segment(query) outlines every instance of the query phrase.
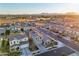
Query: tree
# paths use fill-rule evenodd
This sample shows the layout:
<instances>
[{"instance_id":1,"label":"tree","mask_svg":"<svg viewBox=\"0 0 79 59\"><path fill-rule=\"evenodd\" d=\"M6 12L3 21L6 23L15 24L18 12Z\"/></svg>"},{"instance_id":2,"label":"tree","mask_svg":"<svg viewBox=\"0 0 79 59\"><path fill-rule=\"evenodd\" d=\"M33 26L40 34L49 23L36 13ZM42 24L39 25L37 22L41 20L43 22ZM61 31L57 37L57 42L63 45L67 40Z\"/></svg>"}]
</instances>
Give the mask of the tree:
<instances>
[{"instance_id":1,"label":"tree","mask_svg":"<svg viewBox=\"0 0 79 59\"><path fill-rule=\"evenodd\" d=\"M24 30L25 29L21 28L21 31L24 32Z\"/></svg>"},{"instance_id":2,"label":"tree","mask_svg":"<svg viewBox=\"0 0 79 59\"><path fill-rule=\"evenodd\" d=\"M13 51L15 52L11 52L10 51L9 56L20 56L21 54L21 52L19 51Z\"/></svg>"},{"instance_id":3,"label":"tree","mask_svg":"<svg viewBox=\"0 0 79 59\"><path fill-rule=\"evenodd\" d=\"M31 31L32 31L32 29L28 29Z\"/></svg>"},{"instance_id":4,"label":"tree","mask_svg":"<svg viewBox=\"0 0 79 59\"><path fill-rule=\"evenodd\" d=\"M2 37L4 34L5 33L1 33Z\"/></svg>"},{"instance_id":5,"label":"tree","mask_svg":"<svg viewBox=\"0 0 79 59\"><path fill-rule=\"evenodd\" d=\"M10 30L6 30L5 33L5 35L10 35Z\"/></svg>"},{"instance_id":6,"label":"tree","mask_svg":"<svg viewBox=\"0 0 79 59\"><path fill-rule=\"evenodd\" d=\"M2 51L5 52L9 52L9 38L8 40L4 40L3 38L2 43Z\"/></svg>"},{"instance_id":7,"label":"tree","mask_svg":"<svg viewBox=\"0 0 79 59\"><path fill-rule=\"evenodd\" d=\"M7 52L9 52L10 45L9 44L9 38L6 42L5 47Z\"/></svg>"},{"instance_id":8,"label":"tree","mask_svg":"<svg viewBox=\"0 0 79 59\"><path fill-rule=\"evenodd\" d=\"M3 38L1 46L4 47L5 45L5 40Z\"/></svg>"},{"instance_id":9,"label":"tree","mask_svg":"<svg viewBox=\"0 0 79 59\"><path fill-rule=\"evenodd\" d=\"M57 43L59 42L54 42L55 45L59 44Z\"/></svg>"},{"instance_id":10,"label":"tree","mask_svg":"<svg viewBox=\"0 0 79 59\"><path fill-rule=\"evenodd\" d=\"M49 27L45 28L48 29L49 29Z\"/></svg>"}]
</instances>

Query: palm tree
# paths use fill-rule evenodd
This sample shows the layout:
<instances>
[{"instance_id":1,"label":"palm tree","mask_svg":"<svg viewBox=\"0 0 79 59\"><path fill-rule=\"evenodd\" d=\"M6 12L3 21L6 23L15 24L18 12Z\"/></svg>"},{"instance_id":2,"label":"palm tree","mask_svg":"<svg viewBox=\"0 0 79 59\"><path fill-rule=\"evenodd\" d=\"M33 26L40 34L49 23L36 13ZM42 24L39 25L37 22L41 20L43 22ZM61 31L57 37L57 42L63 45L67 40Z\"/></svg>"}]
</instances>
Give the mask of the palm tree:
<instances>
[{"instance_id":1,"label":"palm tree","mask_svg":"<svg viewBox=\"0 0 79 59\"><path fill-rule=\"evenodd\" d=\"M10 30L6 30L5 33L6 37L8 35L10 35Z\"/></svg>"},{"instance_id":2,"label":"palm tree","mask_svg":"<svg viewBox=\"0 0 79 59\"><path fill-rule=\"evenodd\" d=\"M33 39L30 33L32 30L33 29L30 29L29 34L29 39L28 37L29 43L29 49L32 51L36 50L37 48L34 43L33 40Z\"/></svg>"}]
</instances>

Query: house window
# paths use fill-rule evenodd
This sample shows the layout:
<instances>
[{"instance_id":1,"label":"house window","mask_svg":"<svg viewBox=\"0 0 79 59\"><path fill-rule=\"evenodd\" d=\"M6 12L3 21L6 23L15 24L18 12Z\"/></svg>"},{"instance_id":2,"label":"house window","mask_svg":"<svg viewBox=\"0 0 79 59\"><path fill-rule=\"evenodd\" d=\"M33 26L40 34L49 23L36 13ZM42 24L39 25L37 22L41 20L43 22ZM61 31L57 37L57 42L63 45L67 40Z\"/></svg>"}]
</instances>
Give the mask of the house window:
<instances>
[{"instance_id":1,"label":"house window","mask_svg":"<svg viewBox=\"0 0 79 59\"><path fill-rule=\"evenodd\" d=\"M40 38L41 40L41 37Z\"/></svg>"},{"instance_id":2,"label":"house window","mask_svg":"<svg viewBox=\"0 0 79 59\"><path fill-rule=\"evenodd\" d=\"M19 43L18 40L17 43Z\"/></svg>"},{"instance_id":3,"label":"house window","mask_svg":"<svg viewBox=\"0 0 79 59\"><path fill-rule=\"evenodd\" d=\"M14 43L15 45L15 40Z\"/></svg>"},{"instance_id":4,"label":"house window","mask_svg":"<svg viewBox=\"0 0 79 59\"><path fill-rule=\"evenodd\" d=\"M37 38L36 39L37 41Z\"/></svg>"},{"instance_id":5,"label":"house window","mask_svg":"<svg viewBox=\"0 0 79 59\"><path fill-rule=\"evenodd\" d=\"M28 38L25 39L28 40Z\"/></svg>"},{"instance_id":6,"label":"house window","mask_svg":"<svg viewBox=\"0 0 79 59\"><path fill-rule=\"evenodd\" d=\"M11 43L12 45L12 42Z\"/></svg>"}]
</instances>

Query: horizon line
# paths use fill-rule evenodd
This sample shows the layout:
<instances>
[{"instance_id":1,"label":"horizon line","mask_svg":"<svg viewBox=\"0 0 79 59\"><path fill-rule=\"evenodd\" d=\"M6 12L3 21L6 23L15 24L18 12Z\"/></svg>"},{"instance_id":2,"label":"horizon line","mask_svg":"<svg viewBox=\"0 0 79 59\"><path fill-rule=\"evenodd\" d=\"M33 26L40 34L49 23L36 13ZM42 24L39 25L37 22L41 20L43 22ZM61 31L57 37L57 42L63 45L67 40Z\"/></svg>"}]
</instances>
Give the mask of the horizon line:
<instances>
[{"instance_id":1,"label":"horizon line","mask_svg":"<svg viewBox=\"0 0 79 59\"><path fill-rule=\"evenodd\" d=\"M25 15L38 14L69 14L67 13L72 14L79 14L79 12L75 12L71 11L72 12L67 11L69 12L45 12L33 13L0 13L0 15L19 15L17 14L21 15Z\"/></svg>"}]
</instances>

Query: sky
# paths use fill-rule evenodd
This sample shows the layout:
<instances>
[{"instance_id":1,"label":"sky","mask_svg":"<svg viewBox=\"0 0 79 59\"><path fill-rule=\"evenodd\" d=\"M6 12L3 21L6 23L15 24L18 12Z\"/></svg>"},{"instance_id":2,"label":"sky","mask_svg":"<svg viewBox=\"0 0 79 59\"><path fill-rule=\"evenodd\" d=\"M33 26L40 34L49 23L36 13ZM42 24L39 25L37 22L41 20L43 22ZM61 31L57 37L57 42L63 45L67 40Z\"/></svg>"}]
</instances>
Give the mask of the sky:
<instances>
[{"instance_id":1,"label":"sky","mask_svg":"<svg viewBox=\"0 0 79 59\"><path fill-rule=\"evenodd\" d=\"M32 14L45 13L58 13L71 12L79 12L79 4L69 3L0 3L0 14Z\"/></svg>"}]
</instances>

